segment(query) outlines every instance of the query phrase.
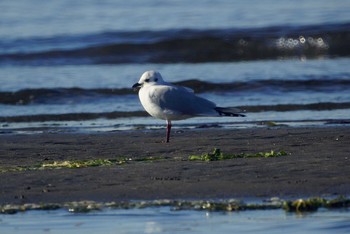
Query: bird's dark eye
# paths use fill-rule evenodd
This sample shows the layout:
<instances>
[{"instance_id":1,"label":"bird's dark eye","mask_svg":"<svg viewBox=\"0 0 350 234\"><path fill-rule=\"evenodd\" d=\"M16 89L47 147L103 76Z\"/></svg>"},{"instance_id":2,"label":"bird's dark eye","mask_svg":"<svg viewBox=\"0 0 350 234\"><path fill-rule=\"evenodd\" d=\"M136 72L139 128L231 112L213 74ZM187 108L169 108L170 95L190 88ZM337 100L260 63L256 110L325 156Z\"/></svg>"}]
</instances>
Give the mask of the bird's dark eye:
<instances>
[{"instance_id":1,"label":"bird's dark eye","mask_svg":"<svg viewBox=\"0 0 350 234\"><path fill-rule=\"evenodd\" d=\"M159 81L158 80L158 78L155 78L155 82Z\"/></svg>"},{"instance_id":2,"label":"bird's dark eye","mask_svg":"<svg viewBox=\"0 0 350 234\"><path fill-rule=\"evenodd\" d=\"M148 79L145 79L145 82L149 82L150 81L149 77Z\"/></svg>"}]
</instances>

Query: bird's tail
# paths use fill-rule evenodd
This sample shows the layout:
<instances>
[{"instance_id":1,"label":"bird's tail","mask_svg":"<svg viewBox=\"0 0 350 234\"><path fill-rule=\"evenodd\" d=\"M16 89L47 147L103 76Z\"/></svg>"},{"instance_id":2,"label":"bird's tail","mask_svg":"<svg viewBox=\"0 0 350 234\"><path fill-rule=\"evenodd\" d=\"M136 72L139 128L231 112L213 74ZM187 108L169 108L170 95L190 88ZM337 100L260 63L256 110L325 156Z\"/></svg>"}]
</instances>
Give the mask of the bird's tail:
<instances>
[{"instance_id":1,"label":"bird's tail","mask_svg":"<svg viewBox=\"0 0 350 234\"><path fill-rule=\"evenodd\" d=\"M219 114L220 116L224 116L241 117L245 117L245 115L240 113L243 112L240 109L232 107L216 107L215 109Z\"/></svg>"}]
</instances>

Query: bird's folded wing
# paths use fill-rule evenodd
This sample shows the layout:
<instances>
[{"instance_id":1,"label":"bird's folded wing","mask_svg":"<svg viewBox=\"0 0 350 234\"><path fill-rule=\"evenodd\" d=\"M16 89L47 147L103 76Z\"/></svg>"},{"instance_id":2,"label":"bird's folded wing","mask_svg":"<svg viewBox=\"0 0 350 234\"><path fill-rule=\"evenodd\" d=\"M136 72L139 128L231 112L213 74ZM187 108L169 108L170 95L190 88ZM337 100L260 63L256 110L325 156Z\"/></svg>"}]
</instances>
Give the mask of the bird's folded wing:
<instances>
[{"instance_id":1,"label":"bird's folded wing","mask_svg":"<svg viewBox=\"0 0 350 234\"><path fill-rule=\"evenodd\" d=\"M173 86L159 85L154 87L150 95L153 102L158 105L164 110L173 112L188 116L206 116L215 115L216 111L213 109L217 106L213 102L197 96L192 92L183 87Z\"/></svg>"}]
</instances>

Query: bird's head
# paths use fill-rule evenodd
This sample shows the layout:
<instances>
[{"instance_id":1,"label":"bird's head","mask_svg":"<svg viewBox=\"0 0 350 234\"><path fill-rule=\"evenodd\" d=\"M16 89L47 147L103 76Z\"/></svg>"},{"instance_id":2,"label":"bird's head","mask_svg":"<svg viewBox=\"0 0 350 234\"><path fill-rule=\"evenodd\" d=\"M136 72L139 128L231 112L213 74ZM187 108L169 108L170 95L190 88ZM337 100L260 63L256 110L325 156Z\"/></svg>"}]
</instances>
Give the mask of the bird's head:
<instances>
[{"instance_id":1,"label":"bird's head","mask_svg":"<svg viewBox=\"0 0 350 234\"><path fill-rule=\"evenodd\" d=\"M156 71L152 70L151 70L143 73L138 82L133 85L132 87L134 90L138 90L138 89L148 85L151 85L164 83L164 81L160 73Z\"/></svg>"}]
</instances>

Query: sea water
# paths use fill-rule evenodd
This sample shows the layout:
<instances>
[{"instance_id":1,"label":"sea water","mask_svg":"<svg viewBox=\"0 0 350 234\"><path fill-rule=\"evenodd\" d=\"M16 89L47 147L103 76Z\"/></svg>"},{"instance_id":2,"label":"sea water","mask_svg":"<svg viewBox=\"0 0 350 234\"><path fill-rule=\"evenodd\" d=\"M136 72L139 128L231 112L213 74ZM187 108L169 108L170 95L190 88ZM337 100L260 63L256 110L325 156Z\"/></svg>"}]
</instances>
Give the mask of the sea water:
<instances>
[{"instance_id":1,"label":"sea water","mask_svg":"<svg viewBox=\"0 0 350 234\"><path fill-rule=\"evenodd\" d=\"M18 213L14 215L0 215L0 231L5 234L10 233L24 233L28 234L47 233L122 233L128 234L135 233L235 233L316 233L349 233L350 229L350 213L346 210L320 210L314 213L304 213L300 214L288 213L282 210L247 211L239 212L216 212L194 211L173 211L166 207L154 208L118 210L111 209L88 213L69 213L63 210L49 211L31 211L23 213Z\"/></svg>"},{"instance_id":2,"label":"sea water","mask_svg":"<svg viewBox=\"0 0 350 234\"><path fill-rule=\"evenodd\" d=\"M0 121L1 133L34 132L49 127L51 131L79 131L91 130L106 131L133 129L140 125L144 128L159 128L164 122L138 114L143 111L136 93L131 90L131 86L136 83L143 72L152 69L160 71L165 80L191 87L198 95L209 99L221 106L236 106L246 112L247 117L236 119L229 118L215 119L209 118L177 122L174 127L197 127L198 122L212 125L218 122L225 127L236 127L232 122L238 122L238 126L253 126L262 121L282 121L297 125L295 121L316 123L321 125L330 123L347 124L350 111L350 70L349 65L350 3L346 1L309 0L300 2L280 1L189 1L91 1L85 2L68 0L48 2L40 0L18 1L5 0L0 2L1 13L0 18Z\"/></svg>"}]
</instances>

